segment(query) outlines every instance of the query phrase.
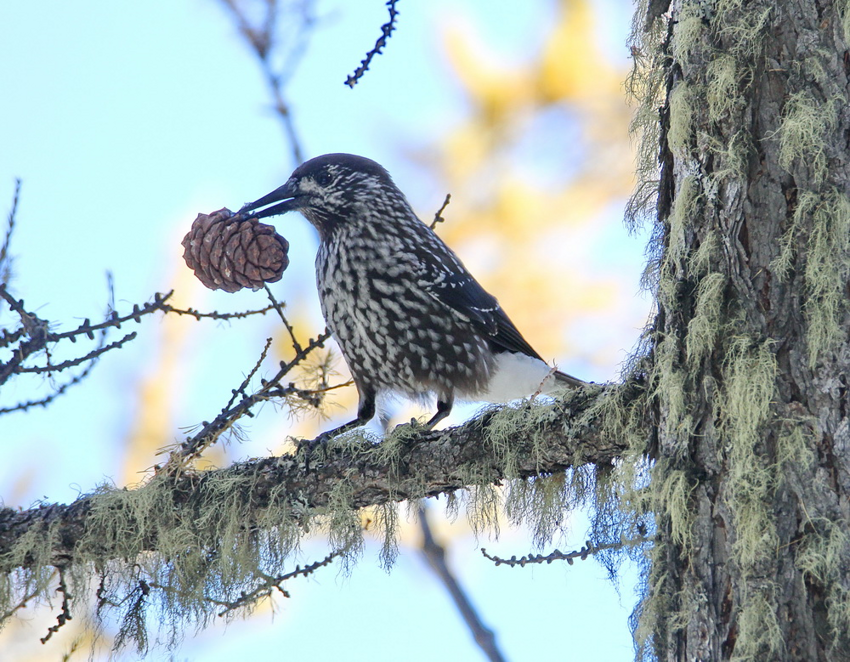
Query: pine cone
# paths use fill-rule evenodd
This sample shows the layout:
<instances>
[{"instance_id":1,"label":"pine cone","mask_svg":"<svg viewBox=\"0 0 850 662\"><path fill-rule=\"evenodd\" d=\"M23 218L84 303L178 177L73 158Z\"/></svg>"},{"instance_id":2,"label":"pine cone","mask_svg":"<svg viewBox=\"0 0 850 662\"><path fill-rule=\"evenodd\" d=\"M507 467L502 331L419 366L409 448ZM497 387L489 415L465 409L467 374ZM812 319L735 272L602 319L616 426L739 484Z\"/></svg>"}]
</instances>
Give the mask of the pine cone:
<instances>
[{"instance_id":1,"label":"pine cone","mask_svg":"<svg viewBox=\"0 0 850 662\"><path fill-rule=\"evenodd\" d=\"M209 215L199 214L181 243L185 248L183 257L187 264L206 287L234 292L247 287L257 290L265 284L278 281L289 264L287 253L289 245L286 239L278 234L272 226L261 223L256 219L233 215L230 210L223 208Z\"/></svg>"}]
</instances>

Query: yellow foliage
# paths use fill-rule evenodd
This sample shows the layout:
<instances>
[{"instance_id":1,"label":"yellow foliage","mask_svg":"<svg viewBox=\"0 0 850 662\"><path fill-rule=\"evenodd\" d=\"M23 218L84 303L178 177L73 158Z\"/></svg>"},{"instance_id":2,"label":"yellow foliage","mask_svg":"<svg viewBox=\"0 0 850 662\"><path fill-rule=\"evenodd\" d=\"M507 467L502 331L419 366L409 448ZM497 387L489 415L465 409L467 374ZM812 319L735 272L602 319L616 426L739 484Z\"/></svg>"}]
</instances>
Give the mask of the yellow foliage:
<instances>
[{"instance_id":1,"label":"yellow foliage","mask_svg":"<svg viewBox=\"0 0 850 662\"><path fill-rule=\"evenodd\" d=\"M629 111L623 99L622 84L626 72L611 64L595 42L593 5L585 0L562 0L555 21L534 52L506 64L503 57L484 46L473 28L454 17L445 32L445 45L452 70L467 97L470 110L468 118L448 133L439 149L439 167L453 201L438 232L455 249L486 288L493 292L532 344L547 358L569 353L564 331L590 307L605 308L615 314L626 307L617 303L634 297L637 287L619 288L614 280L592 286L584 270L592 255L594 245L606 226L598 219L610 204L626 197L633 187L633 156L628 139ZM553 144L564 148L555 158L563 164L561 173L547 168L544 182L536 162L523 158L522 145L534 140L548 157Z\"/></svg>"},{"instance_id":2,"label":"yellow foliage","mask_svg":"<svg viewBox=\"0 0 850 662\"><path fill-rule=\"evenodd\" d=\"M185 359L187 346L191 337L193 320L174 315L163 316L159 326L160 340L157 346L157 355L152 358L143 377L135 387L136 406L134 410L135 414L125 438L125 454L123 458L123 474L118 480L120 485L135 484L142 481L144 472L154 464L157 452L173 437L174 424L173 413L180 410L181 380L186 376ZM182 260L178 265L172 284L175 291L171 304L180 308L197 307L203 288L189 269L183 268Z\"/></svg>"},{"instance_id":3,"label":"yellow foliage","mask_svg":"<svg viewBox=\"0 0 850 662\"><path fill-rule=\"evenodd\" d=\"M621 86L622 74L606 64L604 58L599 52L594 36L595 22L590 3L583 0L561 0L561 20L554 28L543 48L536 87L537 97L542 102L554 102L564 100L587 100L597 96L605 97L613 91L618 97L622 96Z\"/></svg>"}]
</instances>

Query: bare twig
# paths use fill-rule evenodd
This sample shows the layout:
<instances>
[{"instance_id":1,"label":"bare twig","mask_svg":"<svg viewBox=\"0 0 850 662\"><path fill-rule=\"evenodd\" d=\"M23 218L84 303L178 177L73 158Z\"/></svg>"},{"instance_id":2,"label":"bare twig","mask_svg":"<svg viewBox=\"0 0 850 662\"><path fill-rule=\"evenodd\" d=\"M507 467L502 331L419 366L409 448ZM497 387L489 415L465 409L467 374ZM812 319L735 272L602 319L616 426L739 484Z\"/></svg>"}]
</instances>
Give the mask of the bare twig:
<instances>
[{"instance_id":1,"label":"bare twig","mask_svg":"<svg viewBox=\"0 0 850 662\"><path fill-rule=\"evenodd\" d=\"M279 371L269 381L263 380L261 388L250 395L246 394L234 405L229 403L216 417L212 422L204 422L199 432L183 441L177 449L171 452L165 470L171 473L182 471L188 462L197 457L206 448L212 445L244 415L252 416L251 409L258 403L290 395L315 397L315 392L299 389L292 384L285 387L280 387L280 380L317 348L323 347L325 342L330 338L330 332L326 330L310 342L288 362L281 362Z\"/></svg>"},{"instance_id":2,"label":"bare twig","mask_svg":"<svg viewBox=\"0 0 850 662\"><path fill-rule=\"evenodd\" d=\"M32 373L37 374L54 374L72 367L76 367L86 362L91 361L108 351L119 348L136 337L138 333L134 331L126 335L120 339L96 349L82 356L55 364L49 363L43 366L18 367L14 372L18 374Z\"/></svg>"},{"instance_id":3,"label":"bare twig","mask_svg":"<svg viewBox=\"0 0 850 662\"><path fill-rule=\"evenodd\" d=\"M614 549L621 549L651 542L650 538L638 538L602 544L595 546L588 540L581 549L565 553L555 550L546 556L530 554L517 559L515 555L509 559L505 559L495 556L489 555L484 548L481 549L482 555L497 565L506 565L510 567L549 563L559 560L566 560L568 564L572 565L575 559L584 560L591 556L603 551Z\"/></svg>"},{"instance_id":4,"label":"bare twig","mask_svg":"<svg viewBox=\"0 0 850 662\"><path fill-rule=\"evenodd\" d=\"M389 10L389 20L381 26L381 35L376 42L374 47L369 51L354 72L346 78L345 83L352 89L368 69L371 62L374 56L381 53L391 35L395 28L395 22L399 13L396 8L397 0L389 0L385 3Z\"/></svg>"},{"instance_id":5,"label":"bare twig","mask_svg":"<svg viewBox=\"0 0 850 662\"><path fill-rule=\"evenodd\" d=\"M0 408L0 415L18 411L25 411L34 407L41 406L45 407L57 398L65 393L67 389L78 384L85 378L90 375L97 362L93 360L84 368L84 370L62 385L55 387L53 391L50 395L40 399L21 402L16 405L10 407Z\"/></svg>"},{"instance_id":6,"label":"bare twig","mask_svg":"<svg viewBox=\"0 0 850 662\"><path fill-rule=\"evenodd\" d=\"M261 309L231 313L208 312L202 313L191 308L181 309L166 303L174 292L155 293L152 301L141 305L134 304L131 311L123 316L115 311L114 290L109 277L109 303L104 321L93 324L88 318L75 328L64 332L50 331L51 323L28 310L24 301L13 296L4 284L0 282L0 297L20 319L20 325L16 330L0 330L0 348L11 348L11 357L4 363L0 361L0 385L16 374L43 374L51 377L70 368L85 366L81 372L61 385L54 387L52 393L44 397L20 402L0 409L0 414L23 411L39 406L46 406L90 375L98 358L107 352L119 348L136 337L135 331L116 341L106 344L107 332L131 321L141 323L143 317L159 311L165 314L187 315L198 319L232 320L265 313L275 308L276 302ZM100 340L94 349L77 357L54 363L52 346L66 340L75 343L82 338L94 340L97 333ZM44 365L26 365L27 360L37 355L42 355L47 359Z\"/></svg>"},{"instance_id":7,"label":"bare twig","mask_svg":"<svg viewBox=\"0 0 850 662\"><path fill-rule=\"evenodd\" d=\"M185 315L191 316L198 320L204 319L225 320L243 319L255 315L264 315L275 308L274 305L269 305L259 309L227 313L221 313L217 311L202 313L192 308L182 309L176 308L167 304L165 304L160 307L163 313L169 313L182 316Z\"/></svg>"},{"instance_id":8,"label":"bare twig","mask_svg":"<svg viewBox=\"0 0 850 662\"><path fill-rule=\"evenodd\" d=\"M59 576L59 585L57 589L62 595L61 611L57 617L57 623L49 628L47 634L39 640L42 644L46 643L52 636L56 632L68 621L73 620L70 611L69 600L73 597L69 594L65 579L64 568L57 568Z\"/></svg>"},{"instance_id":9,"label":"bare twig","mask_svg":"<svg viewBox=\"0 0 850 662\"><path fill-rule=\"evenodd\" d=\"M72 330L60 333L52 333L47 330L48 323L27 311L23 300L13 298L4 285L0 283L0 296L10 304L11 309L19 315L25 328L43 324L43 334L39 332L45 344L56 342L67 338L75 342L77 337L84 335L90 339L94 339L94 332L110 328L120 328L122 324L130 321L141 322L141 317L157 311L181 313L165 303L172 295L173 291L163 294L155 292L153 301L142 305L134 304L132 312L120 317L113 309L104 322L92 324L89 319L85 319L83 324ZM27 333L32 337L33 333L28 329Z\"/></svg>"},{"instance_id":10,"label":"bare twig","mask_svg":"<svg viewBox=\"0 0 850 662\"><path fill-rule=\"evenodd\" d=\"M494 662L504 662L505 659L498 647L493 631L485 626L466 594L446 564L445 555L445 549L435 541L428 520L427 510L420 504L418 514L423 537L422 552L432 569L442 582L451 596L475 640L478 645L489 659Z\"/></svg>"},{"instance_id":11,"label":"bare twig","mask_svg":"<svg viewBox=\"0 0 850 662\"><path fill-rule=\"evenodd\" d=\"M15 190L13 195L12 206L8 214L7 227L6 231L0 250L0 283L7 283L11 277L11 261L9 249L12 234L15 226L16 216L19 201L21 186L21 180L16 178L15 185Z\"/></svg>"},{"instance_id":12,"label":"bare twig","mask_svg":"<svg viewBox=\"0 0 850 662\"><path fill-rule=\"evenodd\" d=\"M81 372L60 386L53 386L54 390L50 395L39 399L20 402L13 406L0 409L0 414L26 410L36 406L45 406L66 392L69 388L78 384L90 374L100 355L112 349L116 349L135 337L135 333L128 334L122 340L106 345L108 328L120 324L120 317L116 322L116 314L114 310L114 294L111 278L109 278L110 304L106 315L111 319L98 329L100 338L96 348L80 357L57 364L53 363L51 345L66 338L76 343L77 336L84 332L89 339L94 339L93 330L87 319L83 329L72 332L68 335L51 333L48 322L27 311L22 300L16 299L10 295L4 286L0 285L0 295L20 317L21 325L16 333L4 334L2 347L24 338L13 350L13 358L4 365L0 363L0 381L6 381L14 374L35 373L46 374L52 380L56 373L69 368L87 364ZM41 351L46 358L46 366L23 366L24 360Z\"/></svg>"},{"instance_id":13,"label":"bare twig","mask_svg":"<svg viewBox=\"0 0 850 662\"><path fill-rule=\"evenodd\" d=\"M264 287L273 307L278 314L289 334L296 354L301 352L301 346L296 337L292 326L284 314L281 304L278 303L267 284Z\"/></svg>"},{"instance_id":14,"label":"bare twig","mask_svg":"<svg viewBox=\"0 0 850 662\"><path fill-rule=\"evenodd\" d=\"M264 3L265 15L258 21L253 23L237 0L220 0L234 19L238 30L258 58L262 72L273 100L273 107L281 120L291 150L294 163L301 163L304 159L300 138L294 125L291 108L284 94L284 88L294 72L306 49L315 19L313 11L313 0L307 0L287 5L287 25L297 24L292 39L281 39L278 33L280 25L277 0L268 0ZM287 46L282 64L276 68L273 63L273 54L283 45Z\"/></svg>"},{"instance_id":15,"label":"bare twig","mask_svg":"<svg viewBox=\"0 0 850 662\"><path fill-rule=\"evenodd\" d=\"M13 606L9 608L6 612L0 613L0 623L3 623L17 612L22 609L26 608L29 601L37 597L40 593L40 589L36 587L26 594ZM52 580L53 574L50 579Z\"/></svg>"},{"instance_id":16,"label":"bare twig","mask_svg":"<svg viewBox=\"0 0 850 662\"><path fill-rule=\"evenodd\" d=\"M207 600L224 608L218 615L223 617L230 612L253 603L272 594L277 589L284 597L289 598L291 594L281 585L286 581L301 576L305 577L330 564L333 560L347 551L345 548L331 553L322 560L302 567L298 564L293 571L277 576L271 576L259 573L260 582L257 587L250 591L243 592L238 599L231 601L223 601L207 598ZM152 583L153 588L158 586Z\"/></svg>"},{"instance_id":17,"label":"bare twig","mask_svg":"<svg viewBox=\"0 0 850 662\"><path fill-rule=\"evenodd\" d=\"M234 389L232 395L224 409L228 409L232 406L236 399L240 394L245 396L248 385L264 362L273 340L272 338L267 338L266 342L260 356L255 365L237 389Z\"/></svg>"},{"instance_id":18,"label":"bare twig","mask_svg":"<svg viewBox=\"0 0 850 662\"><path fill-rule=\"evenodd\" d=\"M432 222L429 229L434 230L438 224L445 221L442 214L445 210L450 202L451 197L451 193L448 193L441 207L436 213Z\"/></svg>"}]
</instances>

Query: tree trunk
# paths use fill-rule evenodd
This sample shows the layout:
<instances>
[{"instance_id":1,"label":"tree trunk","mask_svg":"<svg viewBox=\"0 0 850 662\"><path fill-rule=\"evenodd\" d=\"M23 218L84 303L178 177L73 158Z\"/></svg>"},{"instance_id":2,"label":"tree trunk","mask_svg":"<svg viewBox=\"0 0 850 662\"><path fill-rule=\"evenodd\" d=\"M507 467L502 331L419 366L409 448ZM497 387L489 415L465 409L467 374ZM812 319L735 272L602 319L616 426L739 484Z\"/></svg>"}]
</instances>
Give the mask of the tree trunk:
<instances>
[{"instance_id":1,"label":"tree trunk","mask_svg":"<svg viewBox=\"0 0 850 662\"><path fill-rule=\"evenodd\" d=\"M632 91L643 101L644 154L653 154L658 190L653 284L657 289L658 314L653 331L651 416L657 421L652 487L659 541L652 552L648 589L641 606L638 636L643 652L663 660L850 660L850 524L848 516L850 469L848 278L850 271L850 107L848 103L850 4L843 0L673 0L665 13L664 1L651 0L638 12L634 50L637 61L652 60L632 80ZM660 105L660 131L652 132Z\"/></svg>"}]
</instances>

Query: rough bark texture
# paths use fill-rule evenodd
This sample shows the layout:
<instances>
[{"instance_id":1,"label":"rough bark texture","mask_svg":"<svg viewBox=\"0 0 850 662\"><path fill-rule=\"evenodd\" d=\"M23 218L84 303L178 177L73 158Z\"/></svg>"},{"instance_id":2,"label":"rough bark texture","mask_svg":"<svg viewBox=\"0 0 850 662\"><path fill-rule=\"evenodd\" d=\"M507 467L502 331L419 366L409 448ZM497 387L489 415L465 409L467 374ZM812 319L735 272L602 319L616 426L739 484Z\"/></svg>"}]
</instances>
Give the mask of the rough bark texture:
<instances>
[{"instance_id":1,"label":"rough bark texture","mask_svg":"<svg viewBox=\"0 0 850 662\"><path fill-rule=\"evenodd\" d=\"M848 534L850 463L848 300L848 233L850 229L850 109L848 105L848 5L843 1L797 0L695 2L674 0L667 11L650 2L639 16L640 49L657 49L656 98L661 103L660 176L657 205L657 285L659 312L655 325L653 358L658 442L653 477L660 542L655 548L639 633L646 654L665 660L850 660L850 540ZM652 84L646 85L643 100L652 103Z\"/></svg>"}]
</instances>

